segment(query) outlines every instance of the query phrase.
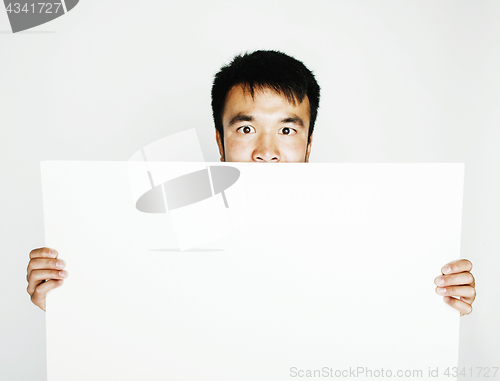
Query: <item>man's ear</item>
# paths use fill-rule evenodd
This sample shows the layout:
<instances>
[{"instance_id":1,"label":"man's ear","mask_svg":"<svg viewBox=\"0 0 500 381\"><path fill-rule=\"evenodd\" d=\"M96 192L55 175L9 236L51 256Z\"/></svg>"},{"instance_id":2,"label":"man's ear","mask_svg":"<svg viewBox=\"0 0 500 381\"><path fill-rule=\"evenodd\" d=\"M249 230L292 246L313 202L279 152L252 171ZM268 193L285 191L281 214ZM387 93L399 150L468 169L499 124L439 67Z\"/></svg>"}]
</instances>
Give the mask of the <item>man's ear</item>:
<instances>
[{"instance_id":1,"label":"man's ear","mask_svg":"<svg viewBox=\"0 0 500 381\"><path fill-rule=\"evenodd\" d=\"M305 159L306 164L308 161L309 163L309 157L311 149L313 138L313 132L310 136L309 141L307 147Z\"/></svg>"},{"instance_id":2,"label":"man's ear","mask_svg":"<svg viewBox=\"0 0 500 381\"><path fill-rule=\"evenodd\" d=\"M216 139L219 150L220 156L220 161L223 162L225 161L223 144L222 141L220 134L218 130L216 130Z\"/></svg>"}]
</instances>

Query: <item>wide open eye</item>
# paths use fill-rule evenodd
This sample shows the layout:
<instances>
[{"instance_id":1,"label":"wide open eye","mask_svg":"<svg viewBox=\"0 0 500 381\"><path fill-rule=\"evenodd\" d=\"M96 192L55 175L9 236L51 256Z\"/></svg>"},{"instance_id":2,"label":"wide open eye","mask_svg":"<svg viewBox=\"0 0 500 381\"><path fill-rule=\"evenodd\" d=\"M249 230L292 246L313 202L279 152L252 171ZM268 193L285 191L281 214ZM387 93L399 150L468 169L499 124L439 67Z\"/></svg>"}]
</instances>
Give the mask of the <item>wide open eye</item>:
<instances>
[{"instance_id":1,"label":"wide open eye","mask_svg":"<svg viewBox=\"0 0 500 381\"><path fill-rule=\"evenodd\" d=\"M280 129L279 133L285 135L292 135L297 133L297 131L295 129L287 127L282 127L284 128Z\"/></svg>"},{"instance_id":2,"label":"wide open eye","mask_svg":"<svg viewBox=\"0 0 500 381\"><path fill-rule=\"evenodd\" d=\"M237 131L238 131L244 134L248 134L254 132L256 132L255 131L254 127L250 126L246 125L248 126L243 126L238 128Z\"/></svg>"}]
</instances>

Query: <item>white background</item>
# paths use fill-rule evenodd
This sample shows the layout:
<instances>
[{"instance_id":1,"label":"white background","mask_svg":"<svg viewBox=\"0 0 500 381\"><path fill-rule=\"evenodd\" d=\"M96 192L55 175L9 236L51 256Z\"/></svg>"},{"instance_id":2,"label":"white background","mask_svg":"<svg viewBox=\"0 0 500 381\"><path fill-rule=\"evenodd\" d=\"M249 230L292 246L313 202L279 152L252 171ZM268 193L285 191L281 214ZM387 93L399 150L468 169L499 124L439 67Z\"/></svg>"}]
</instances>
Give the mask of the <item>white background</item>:
<instances>
[{"instance_id":1,"label":"white background","mask_svg":"<svg viewBox=\"0 0 500 381\"><path fill-rule=\"evenodd\" d=\"M315 74L323 90L311 157L312 162L465 162L465 176L462 257L473 260L478 294L472 315L461 318L460 366L500 367L500 313L498 276L494 273L500 268L500 55L500 3L496 1L272 1L208 1L186 2L111 0L106 1L84 0L65 16L33 30L12 35L5 11L0 13L0 130L1 179L0 336L0 380L45 380L45 314L30 303L25 278L29 250L44 245L43 217L39 160L125 160L143 146L173 132L196 127L207 160L218 161L210 104L210 92L213 75L237 53L257 49L279 49L303 61ZM412 271L395 265L393 271Z\"/></svg>"}]
</instances>

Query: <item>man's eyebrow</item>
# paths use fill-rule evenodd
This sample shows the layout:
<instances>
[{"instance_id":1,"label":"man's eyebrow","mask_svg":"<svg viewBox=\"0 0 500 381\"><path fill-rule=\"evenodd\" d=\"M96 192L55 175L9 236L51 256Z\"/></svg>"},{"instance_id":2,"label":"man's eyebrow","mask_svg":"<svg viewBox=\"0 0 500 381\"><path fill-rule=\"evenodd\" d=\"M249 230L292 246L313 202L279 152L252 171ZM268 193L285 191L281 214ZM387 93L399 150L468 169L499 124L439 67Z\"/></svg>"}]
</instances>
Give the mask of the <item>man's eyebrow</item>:
<instances>
[{"instance_id":1,"label":"man's eyebrow","mask_svg":"<svg viewBox=\"0 0 500 381\"><path fill-rule=\"evenodd\" d=\"M281 120L281 123L291 123L304 127L304 124L303 119L297 116L292 116L294 117L288 117Z\"/></svg>"},{"instance_id":2,"label":"man's eyebrow","mask_svg":"<svg viewBox=\"0 0 500 381\"><path fill-rule=\"evenodd\" d=\"M230 126L238 122L250 122L254 121L254 118L251 116L244 114L239 113L230 120L229 125Z\"/></svg>"}]
</instances>

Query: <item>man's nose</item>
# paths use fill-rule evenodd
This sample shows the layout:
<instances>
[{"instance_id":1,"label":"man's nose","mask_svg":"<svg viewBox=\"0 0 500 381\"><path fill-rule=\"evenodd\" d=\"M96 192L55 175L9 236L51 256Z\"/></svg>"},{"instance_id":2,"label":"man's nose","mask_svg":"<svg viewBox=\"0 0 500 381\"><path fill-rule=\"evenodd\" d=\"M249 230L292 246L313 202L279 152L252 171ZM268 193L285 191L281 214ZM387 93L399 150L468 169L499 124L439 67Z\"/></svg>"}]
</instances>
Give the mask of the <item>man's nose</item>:
<instances>
[{"instance_id":1,"label":"man's nose","mask_svg":"<svg viewBox=\"0 0 500 381\"><path fill-rule=\"evenodd\" d=\"M274 139L266 134L267 135L262 135L259 139L255 148L252 155L252 160L258 162L280 162L280 155L279 150Z\"/></svg>"}]
</instances>

